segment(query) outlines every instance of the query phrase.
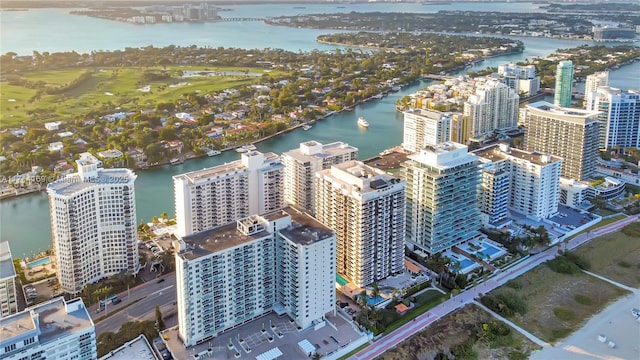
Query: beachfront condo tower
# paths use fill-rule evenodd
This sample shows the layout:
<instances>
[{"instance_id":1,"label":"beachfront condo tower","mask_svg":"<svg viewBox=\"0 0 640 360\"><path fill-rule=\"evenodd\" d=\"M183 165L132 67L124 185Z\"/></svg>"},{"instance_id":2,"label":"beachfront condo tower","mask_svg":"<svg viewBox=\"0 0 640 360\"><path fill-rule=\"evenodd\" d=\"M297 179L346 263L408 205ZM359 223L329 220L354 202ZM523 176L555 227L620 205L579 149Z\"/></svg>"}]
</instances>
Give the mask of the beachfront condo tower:
<instances>
[{"instance_id":1,"label":"beachfront condo tower","mask_svg":"<svg viewBox=\"0 0 640 360\"><path fill-rule=\"evenodd\" d=\"M357 161L349 161L316 173L316 218L335 232L337 239L336 260L337 272L359 287L365 287L375 282L403 272L404 268L405 181Z\"/></svg>"},{"instance_id":2,"label":"beachfront condo tower","mask_svg":"<svg viewBox=\"0 0 640 360\"><path fill-rule=\"evenodd\" d=\"M596 168L598 153L598 112L580 109L560 107L543 101L527 105L523 110L525 125L524 147L525 151L547 154L562 158L562 166L561 177L578 180L585 180L591 177Z\"/></svg>"},{"instance_id":3,"label":"beachfront condo tower","mask_svg":"<svg viewBox=\"0 0 640 360\"><path fill-rule=\"evenodd\" d=\"M439 253L461 243L474 239L480 235L481 219L476 197L480 176L477 157L469 153L467 146L452 141L435 146L427 146L418 153L409 156L407 161L402 165L407 183L406 210L406 241L411 250L431 254Z\"/></svg>"}]
</instances>

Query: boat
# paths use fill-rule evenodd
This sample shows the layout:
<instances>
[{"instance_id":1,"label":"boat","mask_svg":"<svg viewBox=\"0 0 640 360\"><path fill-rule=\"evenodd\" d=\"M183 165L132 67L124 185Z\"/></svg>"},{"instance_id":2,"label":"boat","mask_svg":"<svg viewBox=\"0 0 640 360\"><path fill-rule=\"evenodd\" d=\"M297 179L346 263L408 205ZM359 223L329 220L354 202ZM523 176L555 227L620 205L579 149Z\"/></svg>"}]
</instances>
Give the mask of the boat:
<instances>
[{"instance_id":1,"label":"boat","mask_svg":"<svg viewBox=\"0 0 640 360\"><path fill-rule=\"evenodd\" d=\"M382 99L383 95L381 94L377 94L373 96L373 98L378 99Z\"/></svg>"},{"instance_id":2,"label":"boat","mask_svg":"<svg viewBox=\"0 0 640 360\"><path fill-rule=\"evenodd\" d=\"M216 156L221 154L221 151L217 150L207 149L206 152L207 155L211 157L212 156Z\"/></svg>"},{"instance_id":3,"label":"boat","mask_svg":"<svg viewBox=\"0 0 640 360\"><path fill-rule=\"evenodd\" d=\"M249 145L246 145L236 148L236 152L241 153L247 153L245 152L256 150L256 147L253 145L251 144L247 144Z\"/></svg>"},{"instance_id":4,"label":"boat","mask_svg":"<svg viewBox=\"0 0 640 360\"><path fill-rule=\"evenodd\" d=\"M394 92L397 92L401 90L401 86L394 86L390 89Z\"/></svg>"},{"instance_id":5,"label":"boat","mask_svg":"<svg viewBox=\"0 0 640 360\"><path fill-rule=\"evenodd\" d=\"M369 124L364 117L359 117L357 121L357 124L362 127L368 128L369 126Z\"/></svg>"},{"instance_id":6,"label":"boat","mask_svg":"<svg viewBox=\"0 0 640 360\"><path fill-rule=\"evenodd\" d=\"M170 159L170 163L171 165L175 165L184 163L184 160L182 158L178 157Z\"/></svg>"},{"instance_id":7,"label":"boat","mask_svg":"<svg viewBox=\"0 0 640 360\"><path fill-rule=\"evenodd\" d=\"M306 131L312 128L312 126L310 125L305 125L301 128L305 131Z\"/></svg>"}]
</instances>

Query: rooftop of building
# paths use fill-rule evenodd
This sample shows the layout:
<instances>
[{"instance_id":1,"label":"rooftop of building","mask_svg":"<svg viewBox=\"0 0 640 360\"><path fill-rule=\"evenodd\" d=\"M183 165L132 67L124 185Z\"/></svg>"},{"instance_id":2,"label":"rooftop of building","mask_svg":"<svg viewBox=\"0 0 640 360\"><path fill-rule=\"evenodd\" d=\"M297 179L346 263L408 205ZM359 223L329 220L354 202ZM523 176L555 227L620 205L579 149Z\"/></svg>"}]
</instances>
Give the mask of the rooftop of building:
<instances>
[{"instance_id":1,"label":"rooftop of building","mask_svg":"<svg viewBox=\"0 0 640 360\"><path fill-rule=\"evenodd\" d=\"M419 152L408 156L408 160L436 168L440 170L445 170L462 165L470 162L477 161L477 157L473 154L468 152L468 146L454 142L446 142L434 146L430 145L427 146Z\"/></svg>"},{"instance_id":2,"label":"rooftop of building","mask_svg":"<svg viewBox=\"0 0 640 360\"><path fill-rule=\"evenodd\" d=\"M14 266L12 256L10 250L9 243L8 241L0 242L0 279L12 278L16 276L16 272Z\"/></svg>"},{"instance_id":3,"label":"rooftop of building","mask_svg":"<svg viewBox=\"0 0 640 360\"><path fill-rule=\"evenodd\" d=\"M290 240L303 245L308 245L314 242L323 240L334 235L331 230L310 216L288 207L284 209L260 215L254 215L220 227L190 235L182 238L186 248L181 254L186 260L191 260L217 252L232 248L263 238L270 233L263 226L263 221L273 221L290 216L292 222L290 226L279 231ZM253 226L251 233L246 233L240 230L241 225L247 228Z\"/></svg>"},{"instance_id":4,"label":"rooftop of building","mask_svg":"<svg viewBox=\"0 0 640 360\"><path fill-rule=\"evenodd\" d=\"M335 142L327 144L323 144L314 140L312 140L300 144L300 147L283 153L283 155L291 157L302 162L311 160L317 158L326 158L340 155L353 152L357 152L358 148L349 145L343 142Z\"/></svg>"},{"instance_id":5,"label":"rooftop of building","mask_svg":"<svg viewBox=\"0 0 640 360\"><path fill-rule=\"evenodd\" d=\"M419 116L430 119L436 120L440 120L450 116L450 113L446 113L434 110L419 108L412 108L412 109L405 111L404 110L404 114L418 115Z\"/></svg>"},{"instance_id":6,"label":"rooftop of building","mask_svg":"<svg viewBox=\"0 0 640 360\"><path fill-rule=\"evenodd\" d=\"M63 336L67 336L73 334L93 328L94 324L82 300L78 298L66 301L61 296L48 302L36 306L32 308L33 312L39 315L39 329L40 333L39 338L41 344L53 341Z\"/></svg>"},{"instance_id":7,"label":"rooftop of building","mask_svg":"<svg viewBox=\"0 0 640 360\"><path fill-rule=\"evenodd\" d=\"M512 148L508 145L504 144L495 144L490 146L473 151L474 154L481 158L496 161L503 160L509 158L515 158L528 161L536 165L543 166L548 164L563 161L560 157L534 152L529 152Z\"/></svg>"},{"instance_id":8,"label":"rooftop of building","mask_svg":"<svg viewBox=\"0 0 640 360\"><path fill-rule=\"evenodd\" d=\"M157 360L158 358L144 335L141 335L136 338L128 342L116 349L111 351L106 355L100 358L99 360L129 360L133 359L140 360Z\"/></svg>"},{"instance_id":9,"label":"rooftop of building","mask_svg":"<svg viewBox=\"0 0 640 360\"><path fill-rule=\"evenodd\" d=\"M48 184L47 189L50 194L69 196L97 185L124 185L130 183L132 184L136 177L135 173L131 170L123 168L115 168L111 169L97 169L97 176L92 178L87 181L82 181L81 177L79 173L74 173Z\"/></svg>"},{"instance_id":10,"label":"rooftop of building","mask_svg":"<svg viewBox=\"0 0 640 360\"><path fill-rule=\"evenodd\" d=\"M11 341L14 337L19 336L30 331L35 330L35 323L31 314L29 311L24 311L5 317L0 318L0 344L4 341Z\"/></svg>"},{"instance_id":11,"label":"rooftop of building","mask_svg":"<svg viewBox=\"0 0 640 360\"><path fill-rule=\"evenodd\" d=\"M42 345L51 341L55 341L61 337L66 336L93 328L94 324L84 304L80 298L65 301L63 297L60 297L27 309L19 313L0 319L0 339L6 340L22 334L36 329L36 320L37 318L38 335L39 341Z\"/></svg>"},{"instance_id":12,"label":"rooftop of building","mask_svg":"<svg viewBox=\"0 0 640 360\"><path fill-rule=\"evenodd\" d=\"M334 183L343 185L349 188L353 187L357 188L357 193L364 194L386 188L403 180L401 180L379 169L367 165L360 161L352 160L335 165L331 168L317 173L331 178Z\"/></svg>"},{"instance_id":13,"label":"rooftop of building","mask_svg":"<svg viewBox=\"0 0 640 360\"><path fill-rule=\"evenodd\" d=\"M599 112L582 109L572 108L567 108L555 105L545 101L540 101L525 105L529 110L538 111L548 116L559 119L575 121L589 119L596 121L595 117L599 114Z\"/></svg>"},{"instance_id":14,"label":"rooftop of building","mask_svg":"<svg viewBox=\"0 0 640 360\"><path fill-rule=\"evenodd\" d=\"M216 177L221 176L238 171L242 171L247 169L247 167L243 162L241 157L241 159L213 167L197 170L174 176L173 179L177 179L184 180L191 183ZM262 153L255 151L250 151L242 155L245 156L251 156L264 155L264 163L275 161L273 160L280 160L277 154L271 152L262 154Z\"/></svg>"},{"instance_id":15,"label":"rooftop of building","mask_svg":"<svg viewBox=\"0 0 640 360\"><path fill-rule=\"evenodd\" d=\"M280 230L281 234L294 243L302 245L309 245L333 237L334 233L331 229L325 226L311 216L298 211L292 208L288 207L280 212L275 212L264 216L269 220L272 215L277 219L282 216L290 215L292 223L290 226L284 229Z\"/></svg>"},{"instance_id":16,"label":"rooftop of building","mask_svg":"<svg viewBox=\"0 0 640 360\"><path fill-rule=\"evenodd\" d=\"M630 89L625 91L618 88L613 87L609 86L599 86L596 91L600 94L605 94L613 96L619 96L623 98L626 98L630 96L628 95L634 95L634 97L638 97L637 96L640 92L639 90Z\"/></svg>"}]
</instances>

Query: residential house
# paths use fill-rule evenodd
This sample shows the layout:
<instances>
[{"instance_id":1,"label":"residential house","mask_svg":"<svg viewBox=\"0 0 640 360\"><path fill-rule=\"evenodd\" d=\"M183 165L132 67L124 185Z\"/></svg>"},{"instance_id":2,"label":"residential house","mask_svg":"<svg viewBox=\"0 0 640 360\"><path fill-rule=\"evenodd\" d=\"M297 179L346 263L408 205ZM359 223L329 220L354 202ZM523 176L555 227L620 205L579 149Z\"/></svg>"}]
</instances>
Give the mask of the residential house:
<instances>
[{"instance_id":1,"label":"residential house","mask_svg":"<svg viewBox=\"0 0 640 360\"><path fill-rule=\"evenodd\" d=\"M55 131L59 130L60 126L63 123L59 121L56 122L48 122L44 125L47 130L51 131Z\"/></svg>"}]
</instances>

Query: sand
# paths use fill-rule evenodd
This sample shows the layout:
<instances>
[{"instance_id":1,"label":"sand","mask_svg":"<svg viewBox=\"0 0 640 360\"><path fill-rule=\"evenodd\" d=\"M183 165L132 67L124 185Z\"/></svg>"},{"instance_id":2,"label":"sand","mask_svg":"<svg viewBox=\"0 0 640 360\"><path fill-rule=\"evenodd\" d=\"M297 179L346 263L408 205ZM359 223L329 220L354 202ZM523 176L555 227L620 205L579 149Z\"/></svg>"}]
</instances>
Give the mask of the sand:
<instances>
[{"instance_id":1,"label":"sand","mask_svg":"<svg viewBox=\"0 0 640 360\"><path fill-rule=\"evenodd\" d=\"M531 354L530 360L551 360L555 359L574 360L596 359L601 360L617 360L640 359L640 324L631 313L631 308L640 308L640 290L636 290L634 293L623 297L608 306L601 312L595 315L582 327L567 338L559 342L553 347L546 347ZM598 335L604 335L608 340L604 343L598 340ZM610 348L606 345L610 339L616 344L615 348Z\"/></svg>"}]
</instances>

